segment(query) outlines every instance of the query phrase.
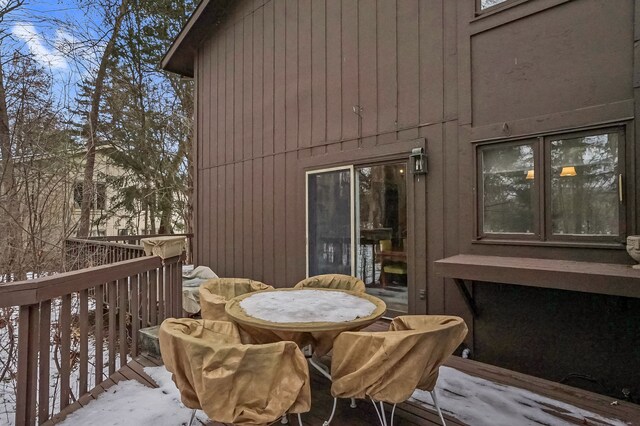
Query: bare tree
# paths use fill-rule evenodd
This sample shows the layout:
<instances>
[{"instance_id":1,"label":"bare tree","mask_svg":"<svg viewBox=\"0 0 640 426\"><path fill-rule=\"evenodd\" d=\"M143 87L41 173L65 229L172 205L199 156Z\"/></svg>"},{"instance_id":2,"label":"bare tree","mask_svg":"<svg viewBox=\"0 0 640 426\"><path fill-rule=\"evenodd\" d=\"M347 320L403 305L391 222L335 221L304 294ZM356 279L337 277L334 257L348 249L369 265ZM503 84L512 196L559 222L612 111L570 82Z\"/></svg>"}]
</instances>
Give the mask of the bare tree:
<instances>
[{"instance_id":1,"label":"bare tree","mask_svg":"<svg viewBox=\"0 0 640 426\"><path fill-rule=\"evenodd\" d=\"M98 130L100 107L108 65L113 53L123 20L128 11L128 0L122 0L118 9L117 14L113 22L113 28L108 42L102 54L101 60L97 71L90 102L90 107L84 132L87 150L85 159L85 163L83 185L83 195L81 207L81 214L78 226L77 237L85 237L89 236L91 207L94 197L93 185L94 179L96 150L98 134Z\"/></svg>"}]
</instances>

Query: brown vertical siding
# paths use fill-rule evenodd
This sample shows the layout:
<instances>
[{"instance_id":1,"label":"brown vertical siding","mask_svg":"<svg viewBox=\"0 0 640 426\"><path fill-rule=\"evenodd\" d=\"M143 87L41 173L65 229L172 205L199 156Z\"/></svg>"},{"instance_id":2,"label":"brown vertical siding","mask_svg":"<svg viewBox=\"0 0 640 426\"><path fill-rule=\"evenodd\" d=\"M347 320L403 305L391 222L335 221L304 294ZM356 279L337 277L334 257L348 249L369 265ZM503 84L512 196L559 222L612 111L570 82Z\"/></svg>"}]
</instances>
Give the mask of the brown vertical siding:
<instances>
[{"instance_id":1,"label":"brown vertical siding","mask_svg":"<svg viewBox=\"0 0 640 426\"><path fill-rule=\"evenodd\" d=\"M441 2L425 0L274 0L270 1L239 2L221 27L201 45L198 56L198 175L202 182L197 193L200 203L198 235L198 260L222 275L248 276L278 285L291 285L305 275L304 171L298 163L305 157L317 168L336 165L325 163L324 154L418 138L423 134L420 125L426 117L437 130L441 117L432 99L441 99L442 53L437 47L442 37ZM424 212L416 223L423 247L415 252L422 255L428 250ZM425 261L415 267L415 280L425 283L428 268ZM424 211L425 194L418 194L416 211ZM437 131L427 133L438 136L429 141L437 152L441 137ZM432 214L443 215L435 202Z\"/></svg>"},{"instance_id":2,"label":"brown vertical siding","mask_svg":"<svg viewBox=\"0 0 640 426\"><path fill-rule=\"evenodd\" d=\"M310 97L311 101L311 142L312 146L326 141L327 129L327 24L326 12L327 0L315 0L311 2L311 46L309 50L311 57L311 80L312 84Z\"/></svg>"}]
</instances>

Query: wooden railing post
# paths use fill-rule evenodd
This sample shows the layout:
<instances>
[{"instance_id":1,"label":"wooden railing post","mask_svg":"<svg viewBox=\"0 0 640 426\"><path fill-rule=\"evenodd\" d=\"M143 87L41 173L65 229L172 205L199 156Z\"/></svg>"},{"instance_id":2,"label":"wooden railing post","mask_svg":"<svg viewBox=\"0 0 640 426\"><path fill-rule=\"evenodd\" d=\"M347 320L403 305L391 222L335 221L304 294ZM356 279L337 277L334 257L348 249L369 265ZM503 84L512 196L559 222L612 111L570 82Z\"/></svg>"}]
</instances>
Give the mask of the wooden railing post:
<instances>
[{"instance_id":1,"label":"wooden railing post","mask_svg":"<svg viewBox=\"0 0 640 426\"><path fill-rule=\"evenodd\" d=\"M37 394L39 331L39 304L32 304L20 306L19 316L20 332L18 342L18 373L16 403L16 426L29 425L35 425L36 421Z\"/></svg>"}]
</instances>

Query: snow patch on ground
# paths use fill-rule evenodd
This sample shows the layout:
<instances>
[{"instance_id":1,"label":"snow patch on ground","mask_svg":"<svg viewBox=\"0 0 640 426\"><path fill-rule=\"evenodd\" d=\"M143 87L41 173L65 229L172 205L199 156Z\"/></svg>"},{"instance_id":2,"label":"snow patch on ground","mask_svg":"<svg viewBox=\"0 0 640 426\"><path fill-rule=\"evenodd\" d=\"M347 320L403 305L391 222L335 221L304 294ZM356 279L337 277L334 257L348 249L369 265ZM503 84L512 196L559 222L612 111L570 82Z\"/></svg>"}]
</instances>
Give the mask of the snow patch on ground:
<instances>
[{"instance_id":1,"label":"snow patch on ground","mask_svg":"<svg viewBox=\"0 0 640 426\"><path fill-rule=\"evenodd\" d=\"M577 424L627 426L627 424L618 420L606 418L568 404L557 401L517 387L507 386L469 375L449 367L440 367L436 389L438 402L444 412L466 423L476 426L518 426L535 425L563 426ZM427 406L432 406L431 395L427 392L416 390L411 398ZM549 412L562 413L563 416L574 418L576 422L563 421Z\"/></svg>"},{"instance_id":2,"label":"snow patch on ground","mask_svg":"<svg viewBox=\"0 0 640 426\"><path fill-rule=\"evenodd\" d=\"M249 316L267 321L279 323L306 322L343 322L369 316L375 311L376 307L372 302L350 294L336 291L308 290L298 290L294 291L269 291L256 293L246 298L240 302L240 306Z\"/></svg>"},{"instance_id":3,"label":"snow patch on ground","mask_svg":"<svg viewBox=\"0 0 640 426\"><path fill-rule=\"evenodd\" d=\"M163 367L146 367L145 372L160 386L155 389L149 388L133 380L123 381L112 387L86 406L68 416L61 425L68 426L75 426L97 424L104 426L138 426L142 425L165 426L175 426L188 424L192 411L180 402L180 393L171 379L171 374ZM198 417L204 424L208 421L202 411L198 411Z\"/></svg>"}]
</instances>

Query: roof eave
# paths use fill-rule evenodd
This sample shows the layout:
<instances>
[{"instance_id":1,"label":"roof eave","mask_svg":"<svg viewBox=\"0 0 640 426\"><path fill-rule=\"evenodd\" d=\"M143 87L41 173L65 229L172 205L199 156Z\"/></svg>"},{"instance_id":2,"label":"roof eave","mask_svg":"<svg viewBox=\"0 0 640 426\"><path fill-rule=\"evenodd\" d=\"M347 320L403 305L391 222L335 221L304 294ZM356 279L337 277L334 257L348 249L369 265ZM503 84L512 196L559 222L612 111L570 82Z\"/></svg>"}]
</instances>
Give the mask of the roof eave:
<instances>
[{"instance_id":1,"label":"roof eave","mask_svg":"<svg viewBox=\"0 0 640 426\"><path fill-rule=\"evenodd\" d=\"M198 5L162 59L161 64L162 69L186 77L194 78L194 64L198 47L203 40L212 33L217 26L222 22L227 13L237 0L202 0Z\"/></svg>"},{"instance_id":2,"label":"roof eave","mask_svg":"<svg viewBox=\"0 0 640 426\"><path fill-rule=\"evenodd\" d=\"M193 30L197 25L203 16L205 11L212 0L202 0L198 5L171 45L161 60L161 69L186 77L194 77L194 65L197 41Z\"/></svg>"}]
</instances>

